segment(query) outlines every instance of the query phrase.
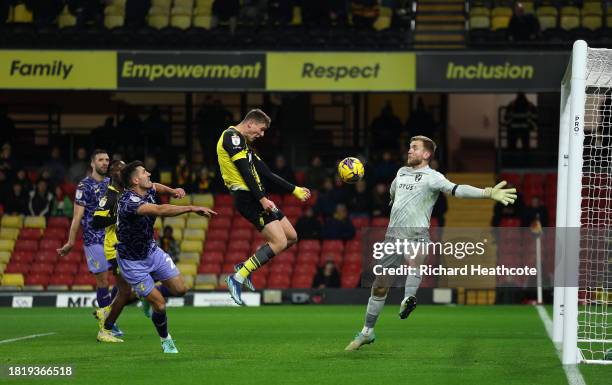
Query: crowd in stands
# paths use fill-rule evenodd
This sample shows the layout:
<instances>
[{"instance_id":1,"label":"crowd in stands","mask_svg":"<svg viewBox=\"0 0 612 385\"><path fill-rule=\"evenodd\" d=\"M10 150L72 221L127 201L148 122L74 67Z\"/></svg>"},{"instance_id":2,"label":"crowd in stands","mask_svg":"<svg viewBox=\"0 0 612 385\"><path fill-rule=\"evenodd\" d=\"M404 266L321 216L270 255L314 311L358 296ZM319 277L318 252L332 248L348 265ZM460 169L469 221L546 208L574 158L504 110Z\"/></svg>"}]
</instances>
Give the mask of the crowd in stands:
<instances>
[{"instance_id":1,"label":"crowd in stands","mask_svg":"<svg viewBox=\"0 0 612 385\"><path fill-rule=\"evenodd\" d=\"M554 43L572 41L578 39L586 39L595 44L598 41L609 42L612 25L612 6L609 1L591 0L542 0L530 1L474 0L470 2L470 8L468 16L470 28L469 37L472 44L498 43L503 40L521 44L527 43L536 44L540 42Z\"/></svg>"}]
</instances>

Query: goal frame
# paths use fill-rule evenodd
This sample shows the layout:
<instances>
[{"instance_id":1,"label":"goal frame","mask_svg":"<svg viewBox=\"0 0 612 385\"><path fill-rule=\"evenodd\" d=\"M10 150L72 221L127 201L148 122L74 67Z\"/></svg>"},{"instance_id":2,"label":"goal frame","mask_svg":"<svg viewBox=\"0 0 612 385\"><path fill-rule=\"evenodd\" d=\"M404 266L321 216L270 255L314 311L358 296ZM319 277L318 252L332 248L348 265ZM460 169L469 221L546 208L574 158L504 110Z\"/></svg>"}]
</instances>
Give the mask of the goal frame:
<instances>
[{"instance_id":1,"label":"goal frame","mask_svg":"<svg viewBox=\"0 0 612 385\"><path fill-rule=\"evenodd\" d=\"M570 60L561 85L561 99L558 166L556 221L556 240L555 263L556 267L553 312L553 342L562 348L562 364L567 365L582 363L612 364L612 361L598 360L588 360L584 358L578 344L579 289L580 247L581 208L582 196L583 157L585 134L585 104L586 100L588 56L589 48L585 41L579 40L574 43Z\"/></svg>"}]
</instances>

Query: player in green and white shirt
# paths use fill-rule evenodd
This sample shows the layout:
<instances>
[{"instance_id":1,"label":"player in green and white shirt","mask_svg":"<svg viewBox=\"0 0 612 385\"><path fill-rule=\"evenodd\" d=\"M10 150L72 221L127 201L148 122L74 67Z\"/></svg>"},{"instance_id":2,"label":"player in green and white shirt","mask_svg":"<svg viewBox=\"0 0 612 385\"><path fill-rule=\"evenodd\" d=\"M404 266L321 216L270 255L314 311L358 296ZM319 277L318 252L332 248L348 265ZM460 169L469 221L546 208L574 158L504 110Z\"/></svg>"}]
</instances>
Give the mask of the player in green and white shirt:
<instances>
[{"instance_id":1,"label":"player in green and white shirt","mask_svg":"<svg viewBox=\"0 0 612 385\"><path fill-rule=\"evenodd\" d=\"M408 155L407 166L399 169L390 189L392 210L385 240L391 242L396 239L407 240L415 242L429 242L429 229L432 210L440 192L453 195L459 198L487 198L500 202L505 205L514 203L517 197L515 189L504 189L506 182L502 182L493 187L482 189L467 185L457 185L448 180L440 173L430 168L429 163L435 154L436 145L432 140L424 136L416 136L411 139ZM371 343L375 341L374 326L383 307L389 288L388 277L376 276L368 303L364 327L344 350L358 350L362 345ZM404 320L416 307L416 292L422 280L421 275L408 275L405 284L405 295L400 307L399 317ZM398 267L406 256L398 254L384 256L379 263L385 267Z\"/></svg>"}]
</instances>

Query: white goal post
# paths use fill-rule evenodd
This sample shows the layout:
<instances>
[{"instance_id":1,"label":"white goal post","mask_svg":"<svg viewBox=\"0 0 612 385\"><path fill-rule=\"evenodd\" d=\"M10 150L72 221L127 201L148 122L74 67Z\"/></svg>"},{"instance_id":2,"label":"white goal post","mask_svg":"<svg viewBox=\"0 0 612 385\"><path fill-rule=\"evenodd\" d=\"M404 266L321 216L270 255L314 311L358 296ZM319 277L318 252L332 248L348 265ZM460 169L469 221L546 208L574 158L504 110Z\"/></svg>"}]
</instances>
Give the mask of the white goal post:
<instances>
[{"instance_id":1,"label":"white goal post","mask_svg":"<svg viewBox=\"0 0 612 385\"><path fill-rule=\"evenodd\" d=\"M561 108L558 168L555 279L553 317L553 342L563 345L562 364L590 363L612 364L612 49L590 49L583 40L574 42L571 59L561 86Z\"/></svg>"}]
</instances>

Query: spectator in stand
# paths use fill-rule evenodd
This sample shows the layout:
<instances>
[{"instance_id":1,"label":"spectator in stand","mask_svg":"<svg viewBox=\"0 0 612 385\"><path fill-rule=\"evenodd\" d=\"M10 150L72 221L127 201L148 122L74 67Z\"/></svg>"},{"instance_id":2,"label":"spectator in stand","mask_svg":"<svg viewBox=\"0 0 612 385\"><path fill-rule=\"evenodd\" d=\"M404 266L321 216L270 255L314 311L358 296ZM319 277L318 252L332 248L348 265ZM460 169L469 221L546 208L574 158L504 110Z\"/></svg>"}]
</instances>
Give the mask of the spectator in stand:
<instances>
[{"instance_id":1,"label":"spectator in stand","mask_svg":"<svg viewBox=\"0 0 612 385\"><path fill-rule=\"evenodd\" d=\"M233 123L233 114L218 100L213 101L211 96L207 96L196 116L197 128L201 149L205 158L204 163L210 166L217 163L216 152L217 139L225 129Z\"/></svg>"},{"instance_id":2,"label":"spectator in stand","mask_svg":"<svg viewBox=\"0 0 612 385\"><path fill-rule=\"evenodd\" d=\"M351 7L352 19L354 26L362 28L367 28L371 29L375 21L378 17L379 11L379 7L378 0L351 0Z\"/></svg>"},{"instance_id":3,"label":"spectator in stand","mask_svg":"<svg viewBox=\"0 0 612 385\"><path fill-rule=\"evenodd\" d=\"M36 188L29 193L28 214L32 216L44 216L48 217L51 213L51 210L54 199L53 193L49 189L48 182L44 179L39 179L36 184Z\"/></svg>"},{"instance_id":4,"label":"spectator in stand","mask_svg":"<svg viewBox=\"0 0 612 385\"><path fill-rule=\"evenodd\" d=\"M271 25L281 25L285 26L289 24L292 20L293 16L293 0L268 0L268 19Z\"/></svg>"},{"instance_id":5,"label":"spectator in stand","mask_svg":"<svg viewBox=\"0 0 612 385\"><path fill-rule=\"evenodd\" d=\"M426 108L423 100L420 96L417 101L417 107L411 112L406 124L406 128L409 137L412 137L420 135L426 136L430 138L434 138L436 137L435 133L436 123L431 113Z\"/></svg>"},{"instance_id":6,"label":"spectator in stand","mask_svg":"<svg viewBox=\"0 0 612 385\"><path fill-rule=\"evenodd\" d=\"M362 179L358 181L355 185L355 192L352 196L349 205L351 216L369 216L371 211L371 197L367 190L367 185L366 181Z\"/></svg>"},{"instance_id":7,"label":"spectator in stand","mask_svg":"<svg viewBox=\"0 0 612 385\"><path fill-rule=\"evenodd\" d=\"M173 228L170 226L165 226L163 230L163 234L160 238L158 242L159 242L159 247L163 250L172 258L173 262L178 262L178 257L180 250L177 242L173 236Z\"/></svg>"},{"instance_id":8,"label":"spectator in stand","mask_svg":"<svg viewBox=\"0 0 612 385\"><path fill-rule=\"evenodd\" d=\"M15 178L15 182L21 184L24 192L28 192L32 190L33 189L33 185L27 174L26 170L22 169L19 169L16 174Z\"/></svg>"},{"instance_id":9,"label":"spectator in stand","mask_svg":"<svg viewBox=\"0 0 612 385\"><path fill-rule=\"evenodd\" d=\"M6 105L0 105L0 143L6 143L12 141L16 138L16 134L17 134L14 121L10 117L8 114L8 109Z\"/></svg>"},{"instance_id":10,"label":"spectator in stand","mask_svg":"<svg viewBox=\"0 0 612 385\"><path fill-rule=\"evenodd\" d=\"M537 109L527 98L524 92L519 92L515 100L512 101L507 107L505 116L505 120L507 125L508 145L508 150L515 150L517 147L517 138L521 143L521 147L523 151L528 150L530 146L529 139L529 134L532 129L537 131Z\"/></svg>"},{"instance_id":11,"label":"spectator in stand","mask_svg":"<svg viewBox=\"0 0 612 385\"><path fill-rule=\"evenodd\" d=\"M402 133L403 127L400 119L394 114L391 102L386 100L385 106L381 110L380 114L373 120L370 131L370 135L373 139L372 148L376 151L381 151L386 150L397 151L399 148L399 143L398 139Z\"/></svg>"},{"instance_id":12,"label":"spectator in stand","mask_svg":"<svg viewBox=\"0 0 612 385\"><path fill-rule=\"evenodd\" d=\"M96 148L103 148L115 151L115 150L118 147L115 139L121 135L117 132L114 121L114 117L107 117L103 125L96 128L92 131L91 138L92 140L91 147Z\"/></svg>"},{"instance_id":13,"label":"spectator in stand","mask_svg":"<svg viewBox=\"0 0 612 385\"><path fill-rule=\"evenodd\" d=\"M529 205L525 206L521 214L521 227L531 227L534 221L539 220L542 227L548 227L548 212L546 206L542 202L539 196L533 196Z\"/></svg>"},{"instance_id":14,"label":"spectator in stand","mask_svg":"<svg viewBox=\"0 0 612 385\"><path fill-rule=\"evenodd\" d=\"M519 42L532 41L537 39L540 33L540 25L538 20L532 13L525 13L523 4L520 2L515 3L513 14L510 20L508 28L508 36L511 41Z\"/></svg>"},{"instance_id":15,"label":"spectator in stand","mask_svg":"<svg viewBox=\"0 0 612 385\"><path fill-rule=\"evenodd\" d=\"M10 2L5 0L1 1L0 2L0 27L2 27L7 21L9 17L10 11ZM0 143L2 143L5 141L0 138ZM0 126L0 133L2 129L1 123Z\"/></svg>"},{"instance_id":16,"label":"spectator in stand","mask_svg":"<svg viewBox=\"0 0 612 385\"><path fill-rule=\"evenodd\" d=\"M324 182L321 190L318 195L314 210L315 214L327 218L333 215L337 205L340 203L346 203L345 199L346 195L344 191L345 186L338 186L338 182L336 182L336 189L334 186L334 182L331 177L327 177ZM340 185L344 184L340 180Z\"/></svg>"},{"instance_id":17,"label":"spectator in stand","mask_svg":"<svg viewBox=\"0 0 612 385\"><path fill-rule=\"evenodd\" d=\"M333 261L334 260L328 260L323 267L319 268L316 274L313 279L312 288L322 289L323 288L339 288L341 285L340 275Z\"/></svg>"},{"instance_id":18,"label":"spectator in stand","mask_svg":"<svg viewBox=\"0 0 612 385\"><path fill-rule=\"evenodd\" d=\"M240 0L214 0L212 7L213 18L212 25L213 29L221 22L229 24L230 32L234 32L236 28L237 23L237 19L239 15L240 11Z\"/></svg>"},{"instance_id":19,"label":"spectator in stand","mask_svg":"<svg viewBox=\"0 0 612 385\"><path fill-rule=\"evenodd\" d=\"M187 159L185 154L179 155L179 159L178 163L173 171L172 177L173 179L173 186L183 188L186 192L191 193L193 189L194 176L190 165Z\"/></svg>"},{"instance_id":20,"label":"spectator in stand","mask_svg":"<svg viewBox=\"0 0 612 385\"><path fill-rule=\"evenodd\" d=\"M67 172L66 166L62 160L61 155L60 148L57 146L53 146L50 153L50 157L48 161L44 164L43 169L49 173L49 178L54 185L58 185L62 184L65 180Z\"/></svg>"},{"instance_id":21,"label":"spectator in stand","mask_svg":"<svg viewBox=\"0 0 612 385\"><path fill-rule=\"evenodd\" d=\"M157 166L157 161L155 157L151 155L149 155L145 157L144 162L144 166L147 171L151 174L150 179L155 182L159 183L160 179L160 172L158 167Z\"/></svg>"},{"instance_id":22,"label":"spectator in stand","mask_svg":"<svg viewBox=\"0 0 612 385\"><path fill-rule=\"evenodd\" d=\"M345 204L338 204L332 218L327 219L322 227L322 239L329 239L348 240L353 238L355 234L355 228L348 216L348 211Z\"/></svg>"},{"instance_id":23,"label":"spectator in stand","mask_svg":"<svg viewBox=\"0 0 612 385\"><path fill-rule=\"evenodd\" d=\"M125 4L124 13L125 11L125 26L130 27L138 28L146 26L146 17L151 6L151 0L127 0Z\"/></svg>"},{"instance_id":24,"label":"spectator in stand","mask_svg":"<svg viewBox=\"0 0 612 385\"><path fill-rule=\"evenodd\" d=\"M81 147L77 149L76 159L70 166L68 170L68 179L72 184L77 184L86 176L87 172L90 167L89 163L86 158L87 158L87 152L85 148Z\"/></svg>"},{"instance_id":25,"label":"spectator in stand","mask_svg":"<svg viewBox=\"0 0 612 385\"><path fill-rule=\"evenodd\" d=\"M375 187L372 196L372 212L371 210L372 217L388 217L390 214L390 198L389 191L387 185L382 183L378 183Z\"/></svg>"},{"instance_id":26,"label":"spectator in stand","mask_svg":"<svg viewBox=\"0 0 612 385\"><path fill-rule=\"evenodd\" d=\"M442 192L440 192L437 199L432 211L432 217L437 219L438 225L440 227L445 227L445 214L447 211L448 207L446 195ZM432 159L430 163L430 167L434 170L439 171L439 163L437 159Z\"/></svg>"},{"instance_id":27,"label":"spectator in stand","mask_svg":"<svg viewBox=\"0 0 612 385\"><path fill-rule=\"evenodd\" d=\"M287 163L286 158L280 154L276 156L274 164L270 168L273 173L293 184L296 184L295 175L293 170ZM268 183L265 190L271 193L282 194L286 194L286 190L273 183Z\"/></svg>"},{"instance_id":28,"label":"spectator in stand","mask_svg":"<svg viewBox=\"0 0 612 385\"><path fill-rule=\"evenodd\" d=\"M330 0L309 0L302 3L302 11L303 21L304 25L311 26L315 26L328 25L330 20L330 3L329 5Z\"/></svg>"},{"instance_id":29,"label":"spectator in stand","mask_svg":"<svg viewBox=\"0 0 612 385\"><path fill-rule=\"evenodd\" d=\"M320 156L317 155L312 158L310 166L306 169L305 174L305 185L314 190L321 190L322 187L325 180L329 173L322 166L322 162Z\"/></svg>"},{"instance_id":30,"label":"spectator in stand","mask_svg":"<svg viewBox=\"0 0 612 385\"><path fill-rule=\"evenodd\" d=\"M4 210L6 214L15 215L28 215L28 202L29 202L27 194L23 189L23 187L20 183L16 182L12 186L12 190L6 198L4 206Z\"/></svg>"},{"instance_id":31,"label":"spectator in stand","mask_svg":"<svg viewBox=\"0 0 612 385\"><path fill-rule=\"evenodd\" d=\"M4 204L6 199L11 191L10 187L11 187L10 181L8 180L4 171L0 170L0 204Z\"/></svg>"},{"instance_id":32,"label":"spectator in stand","mask_svg":"<svg viewBox=\"0 0 612 385\"><path fill-rule=\"evenodd\" d=\"M64 0L26 0L26 6L32 11L34 24L38 26L49 26L53 24L62 10L64 6Z\"/></svg>"},{"instance_id":33,"label":"spectator in stand","mask_svg":"<svg viewBox=\"0 0 612 385\"><path fill-rule=\"evenodd\" d=\"M55 195L52 206L51 212L51 216L55 216L62 217L72 218L73 214L74 204L70 199L67 194L65 194L61 186L55 186Z\"/></svg>"},{"instance_id":34,"label":"spectator in stand","mask_svg":"<svg viewBox=\"0 0 612 385\"><path fill-rule=\"evenodd\" d=\"M308 207L304 213L297 220L295 228L298 235L298 239L321 239L321 223L317 217L314 214L312 207Z\"/></svg>"},{"instance_id":35,"label":"spectator in stand","mask_svg":"<svg viewBox=\"0 0 612 385\"><path fill-rule=\"evenodd\" d=\"M243 3L240 14L240 18L242 23L246 25L253 25L257 26L263 20L265 20L266 8L266 0L245 0Z\"/></svg>"},{"instance_id":36,"label":"spectator in stand","mask_svg":"<svg viewBox=\"0 0 612 385\"><path fill-rule=\"evenodd\" d=\"M153 106L148 117L144 120L143 125L146 141L147 139L147 146L146 153L152 153L158 156L164 154L163 150L170 142L171 125L167 121L163 120L160 108L157 106Z\"/></svg>"},{"instance_id":37,"label":"spectator in stand","mask_svg":"<svg viewBox=\"0 0 612 385\"><path fill-rule=\"evenodd\" d=\"M211 171L208 167L205 166L200 169L200 171L195 179L193 191L199 193L209 193L213 192L213 188L215 177L215 173Z\"/></svg>"},{"instance_id":38,"label":"spectator in stand","mask_svg":"<svg viewBox=\"0 0 612 385\"><path fill-rule=\"evenodd\" d=\"M348 24L348 7L347 0L329 0L329 18L332 25L344 25Z\"/></svg>"},{"instance_id":39,"label":"spectator in stand","mask_svg":"<svg viewBox=\"0 0 612 385\"><path fill-rule=\"evenodd\" d=\"M8 180L11 180L15 178L16 173L18 166L17 162L13 156L12 151L12 147L10 143L3 143L0 154L0 171L4 172Z\"/></svg>"},{"instance_id":40,"label":"spectator in stand","mask_svg":"<svg viewBox=\"0 0 612 385\"><path fill-rule=\"evenodd\" d=\"M68 0L67 4L71 13L76 16L78 25L82 26L90 24L95 25L100 25L101 23L104 10L105 1L97 0Z\"/></svg>"},{"instance_id":41,"label":"spectator in stand","mask_svg":"<svg viewBox=\"0 0 612 385\"><path fill-rule=\"evenodd\" d=\"M382 159L374 165L374 177L376 183L380 183L391 184L395 177L400 166L393 158L391 152L385 151L382 155Z\"/></svg>"},{"instance_id":42,"label":"spectator in stand","mask_svg":"<svg viewBox=\"0 0 612 385\"><path fill-rule=\"evenodd\" d=\"M522 195L517 191L517 198L514 204L505 206L501 203L497 202L494 207L494 212L491 224L494 227L499 227L503 219L512 218L520 218L521 214L523 210L523 204ZM511 183L508 183L505 188L512 188L515 186Z\"/></svg>"}]
</instances>

